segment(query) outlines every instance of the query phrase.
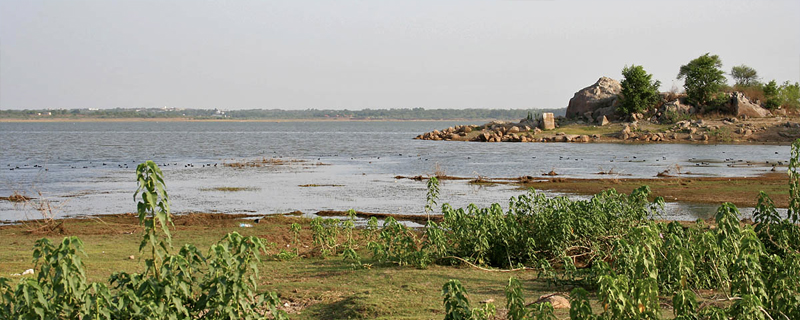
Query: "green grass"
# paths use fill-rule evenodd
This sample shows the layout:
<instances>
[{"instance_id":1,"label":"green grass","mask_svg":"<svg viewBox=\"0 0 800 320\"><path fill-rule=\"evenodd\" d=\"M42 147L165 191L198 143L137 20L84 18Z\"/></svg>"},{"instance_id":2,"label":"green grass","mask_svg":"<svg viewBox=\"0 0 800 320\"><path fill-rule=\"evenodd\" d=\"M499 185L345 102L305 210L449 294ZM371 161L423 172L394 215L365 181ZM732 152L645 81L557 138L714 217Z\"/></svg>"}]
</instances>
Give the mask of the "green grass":
<instances>
[{"instance_id":1,"label":"green grass","mask_svg":"<svg viewBox=\"0 0 800 320\"><path fill-rule=\"evenodd\" d=\"M176 216L172 247L176 250L186 243L193 243L203 252L228 232L236 231L246 236L256 235L276 244L269 252L273 255L293 241L289 226L293 221L302 224L300 236L300 258L282 262L270 257L260 264L259 291L277 291L283 303L289 303L290 319L443 319L444 309L441 298L441 287L450 279L459 279L467 290L473 306L479 306L481 301L492 299L501 313L505 303L504 289L509 277L514 276L522 281L527 299L532 302L541 295L556 292L568 292L571 288L548 288L544 281L536 280L536 273L532 271L504 272L489 272L463 266L447 266L433 265L426 269L382 263L366 259L361 262L372 265L369 269L356 268L338 256L323 258L318 256L311 246L310 219L278 216L263 219L251 228L238 228L243 220L226 218L219 215ZM135 217L130 215L65 221L65 234L42 235L25 232L34 225L8 226L0 228L0 241L6 244L5 250L0 251L0 273L4 278L32 267L32 247L37 239L46 237L57 243L66 235L77 235L84 242L87 255L84 260L89 281L105 282L112 273L117 271L144 272L144 263L138 252L141 229L137 226ZM568 310L558 310L556 314L563 318L568 316ZM360 255L368 257L372 255L361 249ZM21 277L11 277L13 284Z\"/></svg>"}]
</instances>

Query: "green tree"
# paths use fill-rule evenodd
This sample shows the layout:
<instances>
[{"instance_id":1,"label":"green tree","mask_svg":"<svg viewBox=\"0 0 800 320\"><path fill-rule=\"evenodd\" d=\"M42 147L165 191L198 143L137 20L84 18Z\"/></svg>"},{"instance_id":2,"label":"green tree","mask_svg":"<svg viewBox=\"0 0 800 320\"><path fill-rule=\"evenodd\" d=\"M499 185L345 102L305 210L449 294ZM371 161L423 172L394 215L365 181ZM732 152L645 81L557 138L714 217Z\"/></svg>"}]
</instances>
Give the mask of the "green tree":
<instances>
[{"instance_id":1,"label":"green tree","mask_svg":"<svg viewBox=\"0 0 800 320\"><path fill-rule=\"evenodd\" d=\"M715 107L721 105L724 97L720 92L726 84L726 80L724 73L721 69L722 65L720 58L716 55L711 55L707 53L681 66L677 78L685 80L684 85L689 101L697 106L702 106Z\"/></svg>"},{"instance_id":2,"label":"green tree","mask_svg":"<svg viewBox=\"0 0 800 320\"><path fill-rule=\"evenodd\" d=\"M659 93L660 81L656 80L652 81L652 75L647 73L642 66L632 65L630 67L626 66L622 69L622 74L624 78L621 82L621 93L622 99L620 104L617 109L617 112L624 115L641 112L655 105L660 99Z\"/></svg>"},{"instance_id":3,"label":"green tree","mask_svg":"<svg viewBox=\"0 0 800 320\"><path fill-rule=\"evenodd\" d=\"M748 66L744 65L734 66L731 70L731 76L734 78L736 87L737 86L747 87L758 84L758 75L756 70Z\"/></svg>"},{"instance_id":4,"label":"green tree","mask_svg":"<svg viewBox=\"0 0 800 320\"><path fill-rule=\"evenodd\" d=\"M782 106L796 109L800 107L800 83L796 82L794 84L790 84L789 81L785 81L780 87L779 90L778 95L781 101Z\"/></svg>"},{"instance_id":5,"label":"green tree","mask_svg":"<svg viewBox=\"0 0 800 320\"><path fill-rule=\"evenodd\" d=\"M762 86L762 90L766 101L765 104L766 108L771 109L775 109L781 105L781 100L779 96L778 97L779 92L779 88L775 80L771 80L771 81L767 83Z\"/></svg>"}]
</instances>

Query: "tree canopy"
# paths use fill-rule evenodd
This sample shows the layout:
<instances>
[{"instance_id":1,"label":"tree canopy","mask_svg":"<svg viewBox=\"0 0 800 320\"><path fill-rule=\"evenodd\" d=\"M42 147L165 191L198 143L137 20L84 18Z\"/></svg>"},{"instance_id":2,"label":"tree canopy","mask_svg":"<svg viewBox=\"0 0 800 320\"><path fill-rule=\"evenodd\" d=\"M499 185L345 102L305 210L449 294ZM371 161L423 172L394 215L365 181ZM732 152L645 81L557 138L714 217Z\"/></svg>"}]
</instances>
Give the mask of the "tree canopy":
<instances>
[{"instance_id":1,"label":"tree canopy","mask_svg":"<svg viewBox=\"0 0 800 320\"><path fill-rule=\"evenodd\" d=\"M703 106L714 107L718 106L722 103L723 98L720 92L726 84L726 80L724 73L721 69L722 63L718 56L707 53L681 66L677 79L684 79L684 86L689 101L697 106Z\"/></svg>"},{"instance_id":2,"label":"tree canopy","mask_svg":"<svg viewBox=\"0 0 800 320\"><path fill-rule=\"evenodd\" d=\"M747 87L758 84L758 75L756 70L748 66L744 65L740 65L732 67L730 75L734 78L736 86L742 86Z\"/></svg>"},{"instance_id":3,"label":"tree canopy","mask_svg":"<svg viewBox=\"0 0 800 320\"><path fill-rule=\"evenodd\" d=\"M642 66L632 65L630 67L626 66L622 69L622 74L624 78L621 82L621 94L622 98L619 106L617 112L624 115L641 112L655 105L660 99L659 93L660 81L656 80L652 81L652 75L647 73Z\"/></svg>"}]
</instances>

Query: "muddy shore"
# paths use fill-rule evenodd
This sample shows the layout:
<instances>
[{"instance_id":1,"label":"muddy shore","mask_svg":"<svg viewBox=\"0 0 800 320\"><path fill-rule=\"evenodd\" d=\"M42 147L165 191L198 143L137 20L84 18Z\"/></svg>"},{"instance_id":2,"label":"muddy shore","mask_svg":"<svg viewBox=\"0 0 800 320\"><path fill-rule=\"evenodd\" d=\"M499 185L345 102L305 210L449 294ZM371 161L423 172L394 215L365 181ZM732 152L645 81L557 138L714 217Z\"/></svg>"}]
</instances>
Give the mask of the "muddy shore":
<instances>
[{"instance_id":1,"label":"muddy shore","mask_svg":"<svg viewBox=\"0 0 800 320\"><path fill-rule=\"evenodd\" d=\"M519 185L521 189L534 189L582 195L593 195L608 189L613 189L621 193L628 193L641 186L646 185L650 187L653 196L663 197L667 201L675 201L718 204L729 202L741 207L754 207L757 203L760 190L768 194L779 208L787 208L789 204L789 176L782 170L753 177L693 177L667 176L656 178L602 178L590 179L557 177L557 174L538 177L528 176L513 178L491 178L483 177L475 178L443 176L437 178L441 180L469 180L470 183L486 185L495 184L508 184ZM397 179L425 180L429 177L417 176L396 176Z\"/></svg>"}]
</instances>

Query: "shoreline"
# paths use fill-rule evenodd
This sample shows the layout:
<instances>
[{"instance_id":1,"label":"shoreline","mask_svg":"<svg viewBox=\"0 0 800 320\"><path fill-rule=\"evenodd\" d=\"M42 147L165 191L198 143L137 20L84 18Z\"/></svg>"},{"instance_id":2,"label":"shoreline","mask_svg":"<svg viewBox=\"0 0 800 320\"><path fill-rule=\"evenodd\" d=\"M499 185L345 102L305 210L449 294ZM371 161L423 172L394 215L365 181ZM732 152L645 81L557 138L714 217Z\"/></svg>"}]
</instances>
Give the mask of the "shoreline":
<instances>
[{"instance_id":1,"label":"shoreline","mask_svg":"<svg viewBox=\"0 0 800 320\"><path fill-rule=\"evenodd\" d=\"M602 124L595 124L561 118L554 124L549 125L545 131L537 121L524 119L519 122L494 121L479 125L461 125L419 134L415 139L434 141L502 142L523 143L614 143L637 144L662 143L675 144L707 144L722 145L731 144L750 145L755 144L788 145L800 138L800 117L777 116L768 118L751 118L743 120L733 117L698 118L691 120L684 120L673 123L655 123L647 121L619 122L606 122Z\"/></svg>"},{"instance_id":2,"label":"shoreline","mask_svg":"<svg viewBox=\"0 0 800 320\"><path fill-rule=\"evenodd\" d=\"M499 184L519 186L520 194L531 188L537 190L591 196L608 189L613 189L620 193L630 194L634 189L647 185L651 190L652 198L661 197L667 202L697 203L719 205L728 201L741 208L751 208L756 206L760 190L766 192L774 201L776 208L789 208L789 177L783 172L771 172L752 177L682 177L676 176L653 178L566 178L555 176L526 176L515 178L482 178L446 176L437 177L441 181L466 181L471 184L488 186ZM346 217L348 212L324 209L311 212L296 211L270 214L203 212L174 212L175 217L189 217L201 215L209 219L261 219L273 216L296 217L312 216L327 217ZM391 217L401 221L423 224L429 219L426 215L382 212L365 212L354 208L358 217L366 220L372 217L383 219ZM68 216L54 219L60 221L102 219L106 217L133 217L134 213L109 213L87 216ZM14 221L2 221L0 229L22 223L34 223L42 219ZM426 176L395 176L394 179L427 180ZM430 216L433 221L441 221L441 214L437 213Z\"/></svg>"},{"instance_id":3,"label":"shoreline","mask_svg":"<svg viewBox=\"0 0 800 320\"><path fill-rule=\"evenodd\" d=\"M720 205L726 202L732 203L738 207L756 207L759 191L764 191L771 197L777 208L789 208L789 177L785 172L777 171L751 177L690 177L677 175L652 178L565 178L556 176L542 176L538 177L528 176L513 178L478 178L443 176L437 178L441 181L454 180L467 180L471 183L481 185L503 184L518 185L521 190L532 188L538 190L567 193L578 195L593 195L608 189L613 189L620 193L629 193L640 186L647 185L651 189L653 197L662 197L667 202L676 202L714 204ZM396 179L425 180L429 177L417 176L395 176Z\"/></svg>"}]
</instances>

